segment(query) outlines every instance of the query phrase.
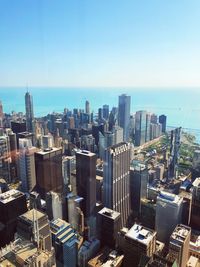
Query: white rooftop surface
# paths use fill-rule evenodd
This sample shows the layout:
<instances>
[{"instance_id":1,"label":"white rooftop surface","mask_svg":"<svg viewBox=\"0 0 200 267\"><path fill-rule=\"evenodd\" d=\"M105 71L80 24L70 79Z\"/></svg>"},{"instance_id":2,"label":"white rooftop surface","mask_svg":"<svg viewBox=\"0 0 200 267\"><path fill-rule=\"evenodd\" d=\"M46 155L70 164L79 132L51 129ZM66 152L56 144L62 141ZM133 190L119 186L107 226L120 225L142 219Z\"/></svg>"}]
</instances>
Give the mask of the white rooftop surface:
<instances>
[{"instance_id":1,"label":"white rooftop surface","mask_svg":"<svg viewBox=\"0 0 200 267\"><path fill-rule=\"evenodd\" d=\"M129 230L125 236L131 239L136 240L141 243L147 245L151 240L154 235L155 232L154 231L150 231L142 226L137 224L133 224L135 225Z\"/></svg>"},{"instance_id":2,"label":"white rooftop surface","mask_svg":"<svg viewBox=\"0 0 200 267\"><path fill-rule=\"evenodd\" d=\"M51 149L38 151L35 153L43 155L48 154L52 152L58 151L61 149L59 148L52 147L54 148Z\"/></svg>"},{"instance_id":3,"label":"white rooftop surface","mask_svg":"<svg viewBox=\"0 0 200 267\"><path fill-rule=\"evenodd\" d=\"M183 243L185 239L188 236L190 229L189 227L185 227L184 225L178 225L175 229L171 236L173 239L182 241Z\"/></svg>"},{"instance_id":4,"label":"white rooftop surface","mask_svg":"<svg viewBox=\"0 0 200 267\"><path fill-rule=\"evenodd\" d=\"M182 197L179 196L174 194L163 191L161 191L159 196L158 197L159 200L162 200L169 203L180 204L178 203L182 202Z\"/></svg>"},{"instance_id":5,"label":"white rooftop surface","mask_svg":"<svg viewBox=\"0 0 200 267\"><path fill-rule=\"evenodd\" d=\"M86 156L90 157L96 155L96 154L86 150L79 150L81 151L77 151L76 154L86 155Z\"/></svg>"},{"instance_id":6,"label":"white rooftop surface","mask_svg":"<svg viewBox=\"0 0 200 267\"><path fill-rule=\"evenodd\" d=\"M16 195L20 194L23 195L23 193L17 190L13 189L10 190L0 194L0 203L1 201L4 205L5 204L16 199L16 197L19 197Z\"/></svg>"},{"instance_id":7,"label":"white rooftop surface","mask_svg":"<svg viewBox=\"0 0 200 267\"><path fill-rule=\"evenodd\" d=\"M200 177L198 178L196 178L193 183L193 186L196 187L200 186Z\"/></svg>"},{"instance_id":8,"label":"white rooftop surface","mask_svg":"<svg viewBox=\"0 0 200 267\"><path fill-rule=\"evenodd\" d=\"M120 216L120 213L118 212L105 207L103 209L99 211L99 214L101 214L109 218L115 219Z\"/></svg>"}]
</instances>

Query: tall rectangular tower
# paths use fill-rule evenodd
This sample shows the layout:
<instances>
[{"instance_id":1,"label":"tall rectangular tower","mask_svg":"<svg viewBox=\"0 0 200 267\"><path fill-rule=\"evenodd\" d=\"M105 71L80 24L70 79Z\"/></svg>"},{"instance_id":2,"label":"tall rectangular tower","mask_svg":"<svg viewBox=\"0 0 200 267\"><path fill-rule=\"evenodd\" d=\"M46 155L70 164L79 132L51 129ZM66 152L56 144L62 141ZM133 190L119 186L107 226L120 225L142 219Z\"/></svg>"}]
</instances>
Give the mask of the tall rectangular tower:
<instances>
[{"instance_id":1,"label":"tall rectangular tower","mask_svg":"<svg viewBox=\"0 0 200 267\"><path fill-rule=\"evenodd\" d=\"M36 152L35 155L36 180L36 182L37 188L42 197L45 198L45 194L50 191L61 192L62 192L63 188L62 167L62 149L54 148L50 149L48 149Z\"/></svg>"},{"instance_id":2,"label":"tall rectangular tower","mask_svg":"<svg viewBox=\"0 0 200 267\"><path fill-rule=\"evenodd\" d=\"M189 257L190 240L191 234L191 228L187 226L180 224L181 225L177 225L170 238L169 249L169 257L173 260L175 259L177 262L178 266L182 267L186 267Z\"/></svg>"},{"instance_id":3,"label":"tall rectangular tower","mask_svg":"<svg viewBox=\"0 0 200 267\"><path fill-rule=\"evenodd\" d=\"M27 130L28 132L32 132L33 134L34 130L34 120L33 105L33 101L32 97L28 91L25 95L25 100L26 116L26 124Z\"/></svg>"},{"instance_id":4,"label":"tall rectangular tower","mask_svg":"<svg viewBox=\"0 0 200 267\"><path fill-rule=\"evenodd\" d=\"M21 139L20 137L19 142L19 162L20 178L22 182L22 190L25 192L31 191L33 189L36 184L35 166L35 162L34 153L36 152L37 148L32 146L31 141L31 140L23 138Z\"/></svg>"},{"instance_id":5,"label":"tall rectangular tower","mask_svg":"<svg viewBox=\"0 0 200 267\"><path fill-rule=\"evenodd\" d=\"M146 139L146 134L147 128L146 130L147 118L147 112L145 111L138 111L136 112L135 121L135 145L138 146L143 145L145 143Z\"/></svg>"},{"instance_id":6,"label":"tall rectangular tower","mask_svg":"<svg viewBox=\"0 0 200 267\"><path fill-rule=\"evenodd\" d=\"M111 209L121 213L121 225L124 226L126 225L130 211L130 143L123 142L110 147L105 151L104 173L103 188L103 198L104 206Z\"/></svg>"},{"instance_id":7,"label":"tall rectangular tower","mask_svg":"<svg viewBox=\"0 0 200 267\"><path fill-rule=\"evenodd\" d=\"M83 150L81 151L76 153L76 170L77 188L77 192L78 196L83 197L82 210L84 214L85 217L88 218L94 214L94 212L96 204L96 154L92 153L88 151Z\"/></svg>"},{"instance_id":8,"label":"tall rectangular tower","mask_svg":"<svg viewBox=\"0 0 200 267\"><path fill-rule=\"evenodd\" d=\"M157 196L156 215L156 225L157 237L159 241L164 242L168 242L171 235L173 231L177 224L181 223L182 216L183 198L177 195L176 195L162 191L158 197Z\"/></svg>"},{"instance_id":9,"label":"tall rectangular tower","mask_svg":"<svg viewBox=\"0 0 200 267\"><path fill-rule=\"evenodd\" d=\"M131 97L124 94L123 94L119 96L119 102L118 109L119 107L118 114L118 122L119 126L123 128L124 132L124 140L125 142L129 140L129 134L130 116L130 111Z\"/></svg>"}]
</instances>

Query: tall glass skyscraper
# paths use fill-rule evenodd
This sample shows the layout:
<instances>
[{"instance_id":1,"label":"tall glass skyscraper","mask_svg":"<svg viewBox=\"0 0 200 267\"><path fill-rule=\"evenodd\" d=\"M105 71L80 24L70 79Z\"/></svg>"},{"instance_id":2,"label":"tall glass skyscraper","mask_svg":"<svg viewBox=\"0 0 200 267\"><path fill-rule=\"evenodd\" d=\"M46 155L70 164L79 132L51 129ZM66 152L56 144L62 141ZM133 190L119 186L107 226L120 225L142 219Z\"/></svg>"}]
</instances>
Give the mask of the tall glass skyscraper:
<instances>
[{"instance_id":1,"label":"tall glass skyscraper","mask_svg":"<svg viewBox=\"0 0 200 267\"><path fill-rule=\"evenodd\" d=\"M119 104L118 109L119 107L118 116L118 122L119 126L123 128L124 132L123 137L125 142L129 140L129 133L130 115L130 111L131 97L126 95L127 94L123 94L119 96Z\"/></svg>"},{"instance_id":2,"label":"tall glass skyscraper","mask_svg":"<svg viewBox=\"0 0 200 267\"><path fill-rule=\"evenodd\" d=\"M147 116L147 112L145 111L138 111L136 112L135 123L135 145L138 146L143 145L145 143L146 139L146 128L147 122L146 124Z\"/></svg>"},{"instance_id":3,"label":"tall glass skyscraper","mask_svg":"<svg viewBox=\"0 0 200 267\"><path fill-rule=\"evenodd\" d=\"M26 116L26 124L27 130L28 132L32 132L33 134L34 130L34 120L33 105L33 101L32 97L29 92L26 92L25 96L25 100Z\"/></svg>"}]
</instances>

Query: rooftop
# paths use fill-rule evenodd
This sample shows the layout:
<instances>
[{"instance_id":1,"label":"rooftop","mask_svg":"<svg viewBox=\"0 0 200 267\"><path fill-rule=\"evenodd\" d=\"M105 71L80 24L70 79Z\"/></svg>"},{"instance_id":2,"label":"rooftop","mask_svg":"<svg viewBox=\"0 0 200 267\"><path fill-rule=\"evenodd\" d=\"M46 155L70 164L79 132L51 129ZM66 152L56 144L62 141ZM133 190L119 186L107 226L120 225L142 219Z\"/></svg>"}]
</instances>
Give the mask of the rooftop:
<instances>
[{"instance_id":1,"label":"rooftop","mask_svg":"<svg viewBox=\"0 0 200 267\"><path fill-rule=\"evenodd\" d=\"M108 208L104 207L103 209L98 212L100 214L108 218L110 218L114 220L120 216L120 213L116 211L114 211Z\"/></svg>"},{"instance_id":2,"label":"rooftop","mask_svg":"<svg viewBox=\"0 0 200 267\"><path fill-rule=\"evenodd\" d=\"M174 194L163 191L161 191L158 197L159 200L164 200L165 202L179 204L181 201L182 203L182 197L179 196Z\"/></svg>"},{"instance_id":3,"label":"rooftop","mask_svg":"<svg viewBox=\"0 0 200 267\"><path fill-rule=\"evenodd\" d=\"M29 222L32 223L33 221L34 216L36 216L34 217L38 219L38 220L44 217L45 216L46 216L45 214L35 209L31 209L33 210L30 210L20 216L21 219L25 219L24 220Z\"/></svg>"},{"instance_id":4,"label":"rooftop","mask_svg":"<svg viewBox=\"0 0 200 267\"><path fill-rule=\"evenodd\" d=\"M199 261L198 258L194 257L195 256L190 256L189 260L188 261L186 266L189 267L194 267L199 266L197 265Z\"/></svg>"},{"instance_id":5,"label":"rooftop","mask_svg":"<svg viewBox=\"0 0 200 267\"><path fill-rule=\"evenodd\" d=\"M86 150L79 150L81 151L77 151L76 154L78 154L85 155L89 157L96 156L96 154Z\"/></svg>"},{"instance_id":6,"label":"rooftop","mask_svg":"<svg viewBox=\"0 0 200 267\"><path fill-rule=\"evenodd\" d=\"M53 255L47 251L38 251L37 247L32 243L30 241L24 240L19 240L13 242L9 245L1 250L0 253L0 266L5 267L20 266L24 266L25 260L29 263L33 261L35 257L39 257L43 259L43 262Z\"/></svg>"},{"instance_id":7,"label":"rooftop","mask_svg":"<svg viewBox=\"0 0 200 267\"><path fill-rule=\"evenodd\" d=\"M51 221L50 225L51 227L51 231L55 233L66 227L69 227L70 225L69 223L59 218L58 219Z\"/></svg>"},{"instance_id":8,"label":"rooftop","mask_svg":"<svg viewBox=\"0 0 200 267\"><path fill-rule=\"evenodd\" d=\"M57 148L53 147L53 148L41 150L36 152L36 154L45 155L50 153L55 152L60 150L60 148Z\"/></svg>"},{"instance_id":9,"label":"rooftop","mask_svg":"<svg viewBox=\"0 0 200 267\"><path fill-rule=\"evenodd\" d=\"M171 239L182 242L184 242L184 241L190 233L191 232L191 228L181 224L179 225L177 225L170 238L170 242L171 240Z\"/></svg>"},{"instance_id":10,"label":"rooftop","mask_svg":"<svg viewBox=\"0 0 200 267\"><path fill-rule=\"evenodd\" d=\"M147 245L149 244L149 243L156 234L156 232L154 231L137 224L134 224L130 230L125 234L125 236L131 239L136 240L140 243Z\"/></svg>"},{"instance_id":11,"label":"rooftop","mask_svg":"<svg viewBox=\"0 0 200 267\"><path fill-rule=\"evenodd\" d=\"M200 186L200 177L199 177L195 179L193 183L193 186L196 187Z\"/></svg>"},{"instance_id":12,"label":"rooftop","mask_svg":"<svg viewBox=\"0 0 200 267\"><path fill-rule=\"evenodd\" d=\"M24 195L25 194L20 191L13 189L10 190L0 194L0 202L4 204L5 204L14 200Z\"/></svg>"},{"instance_id":13,"label":"rooftop","mask_svg":"<svg viewBox=\"0 0 200 267\"><path fill-rule=\"evenodd\" d=\"M104 247L98 254L98 255L93 258L88 262L88 266L101 267L110 267L121 266L122 261L124 257L123 255L120 255L116 252L118 251L111 251L111 249Z\"/></svg>"}]
</instances>

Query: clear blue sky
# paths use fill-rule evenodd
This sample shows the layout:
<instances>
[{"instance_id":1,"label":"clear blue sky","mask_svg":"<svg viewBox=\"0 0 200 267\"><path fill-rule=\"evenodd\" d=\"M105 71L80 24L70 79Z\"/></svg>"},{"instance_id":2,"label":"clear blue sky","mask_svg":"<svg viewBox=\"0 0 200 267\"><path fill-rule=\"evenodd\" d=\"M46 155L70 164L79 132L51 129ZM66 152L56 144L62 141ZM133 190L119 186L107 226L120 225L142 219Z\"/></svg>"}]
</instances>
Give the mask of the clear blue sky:
<instances>
[{"instance_id":1,"label":"clear blue sky","mask_svg":"<svg viewBox=\"0 0 200 267\"><path fill-rule=\"evenodd\" d=\"M200 86L200 0L62 0L0 0L0 86L12 86L16 85L43 86L157 86Z\"/></svg>"}]
</instances>

